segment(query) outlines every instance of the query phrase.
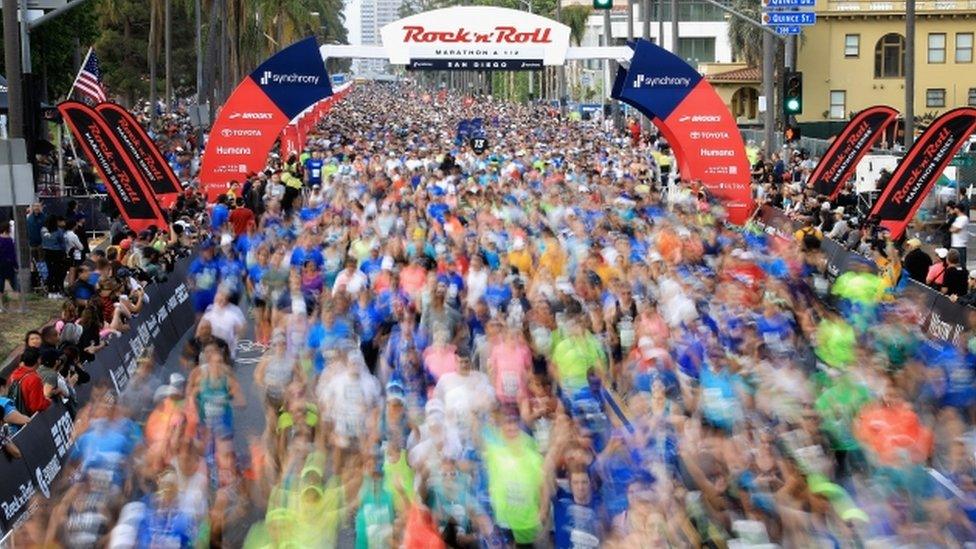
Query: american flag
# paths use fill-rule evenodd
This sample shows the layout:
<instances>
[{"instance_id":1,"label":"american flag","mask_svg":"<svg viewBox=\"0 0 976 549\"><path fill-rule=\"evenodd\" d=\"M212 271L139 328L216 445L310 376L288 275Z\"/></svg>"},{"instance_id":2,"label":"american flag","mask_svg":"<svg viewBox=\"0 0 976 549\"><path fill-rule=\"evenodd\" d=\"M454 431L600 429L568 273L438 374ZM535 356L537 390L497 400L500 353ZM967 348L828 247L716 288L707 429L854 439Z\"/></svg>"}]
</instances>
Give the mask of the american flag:
<instances>
[{"instance_id":1,"label":"american flag","mask_svg":"<svg viewBox=\"0 0 976 549\"><path fill-rule=\"evenodd\" d=\"M76 78L73 86L69 95L73 94L76 91L91 101L96 104L105 102L107 98L102 82L100 66L97 56L91 47Z\"/></svg>"}]
</instances>

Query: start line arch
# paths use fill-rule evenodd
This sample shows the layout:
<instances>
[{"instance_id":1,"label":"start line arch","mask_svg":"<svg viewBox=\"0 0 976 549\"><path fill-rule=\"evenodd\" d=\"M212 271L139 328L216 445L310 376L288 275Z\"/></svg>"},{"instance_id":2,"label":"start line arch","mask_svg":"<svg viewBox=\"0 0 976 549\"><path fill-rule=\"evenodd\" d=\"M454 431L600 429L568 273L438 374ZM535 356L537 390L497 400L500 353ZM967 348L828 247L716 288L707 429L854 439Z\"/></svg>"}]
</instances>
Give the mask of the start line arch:
<instances>
[{"instance_id":1,"label":"start line arch","mask_svg":"<svg viewBox=\"0 0 976 549\"><path fill-rule=\"evenodd\" d=\"M237 86L215 120L203 157L200 180L211 200L226 190L228 183L263 169L270 151L279 137L287 144L325 113L349 88L333 90L324 62L328 58L379 58L415 70L533 70L564 63L568 59L615 59L621 64L610 97L627 103L653 121L674 150L682 179L700 183L727 208L731 222L743 223L754 210L750 184L750 167L736 122L726 105L700 73L679 57L643 39L622 47L569 47L570 27L544 17L512 9L483 6L461 6L429 11L401 19L381 28L382 46L317 45L313 37L295 43L266 60Z\"/></svg>"}]
</instances>

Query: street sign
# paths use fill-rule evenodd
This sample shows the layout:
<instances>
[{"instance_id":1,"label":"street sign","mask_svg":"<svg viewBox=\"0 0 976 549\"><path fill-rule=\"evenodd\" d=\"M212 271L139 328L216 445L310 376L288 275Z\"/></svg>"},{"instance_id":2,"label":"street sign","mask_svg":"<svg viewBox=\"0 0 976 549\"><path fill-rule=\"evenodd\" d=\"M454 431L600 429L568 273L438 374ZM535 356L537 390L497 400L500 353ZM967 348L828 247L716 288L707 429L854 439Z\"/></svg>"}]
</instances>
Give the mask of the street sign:
<instances>
[{"instance_id":1,"label":"street sign","mask_svg":"<svg viewBox=\"0 0 976 549\"><path fill-rule=\"evenodd\" d=\"M798 35L802 33L802 27L797 25L791 26L778 26L772 27L774 31L778 34L783 35Z\"/></svg>"},{"instance_id":2,"label":"street sign","mask_svg":"<svg viewBox=\"0 0 976 549\"><path fill-rule=\"evenodd\" d=\"M763 8L791 8L814 7L816 0L761 0L761 4Z\"/></svg>"},{"instance_id":3,"label":"street sign","mask_svg":"<svg viewBox=\"0 0 976 549\"><path fill-rule=\"evenodd\" d=\"M816 24L816 14L812 12L771 12L762 14L762 21L764 25L771 26L808 26Z\"/></svg>"}]
</instances>

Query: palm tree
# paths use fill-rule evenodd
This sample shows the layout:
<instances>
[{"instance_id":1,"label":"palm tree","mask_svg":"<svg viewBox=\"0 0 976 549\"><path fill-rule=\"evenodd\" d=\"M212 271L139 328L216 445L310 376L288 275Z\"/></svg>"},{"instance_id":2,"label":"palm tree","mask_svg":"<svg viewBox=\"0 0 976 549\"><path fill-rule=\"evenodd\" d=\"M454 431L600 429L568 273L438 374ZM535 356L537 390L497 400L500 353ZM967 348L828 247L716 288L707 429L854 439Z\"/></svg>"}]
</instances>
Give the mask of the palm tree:
<instances>
[{"instance_id":1,"label":"palm tree","mask_svg":"<svg viewBox=\"0 0 976 549\"><path fill-rule=\"evenodd\" d=\"M729 19L728 34L731 47L735 58L751 66L758 66L762 60L762 35L763 31L754 25L734 16ZM761 8L759 0L733 0L730 7L758 21L761 17Z\"/></svg>"},{"instance_id":2,"label":"palm tree","mask_svg":"<svg viewBox=\"0 0 976 549\"><path fill-rule=\"evenodd\" d=\"M591 6L579 4L565 7L561 9L561 22L570 28L570 41L578 46L580 46L585 34L587 26L587 21L593 10ZM579 82L579 64L575 62L570 62L571 73L570 78L573 82Z\"/></svg>"},{"instance_id":3,"label":"palm tree","mask_svg":"<svg viewBox=\"0 0 976 549\"><path fill-rule=\"evenodd\" d=\"M561 11L561 22L570 27L570 40L578 46L580 46L585 34L587 25L587 21L593 10L591 6L579 4L564 7Z\"/></svg>"}]
</instances>

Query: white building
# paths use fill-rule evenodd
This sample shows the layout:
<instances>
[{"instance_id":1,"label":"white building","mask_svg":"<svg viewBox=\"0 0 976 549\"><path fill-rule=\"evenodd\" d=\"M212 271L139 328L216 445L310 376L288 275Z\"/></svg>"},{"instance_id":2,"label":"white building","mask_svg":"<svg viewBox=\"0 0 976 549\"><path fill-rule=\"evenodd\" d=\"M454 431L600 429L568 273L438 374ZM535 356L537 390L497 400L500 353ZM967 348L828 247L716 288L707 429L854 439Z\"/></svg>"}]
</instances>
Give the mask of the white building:
<instances>
[{"instance_id":1,"label":"white building","mask_svg":"<svg viewBox=\"0 0 976 549\"><path fill-rule=\"evenodd\" d=\"M361 3L359 13L359 29L360 45L382 45L380 29L384 26L401 18L399 12L403 0L359 0ZM388 62L381 59L357 59L353 68L355 74L375 74L388 72Z\"/></svg>"},{"instance_id":2,"label":"white building","mask_svg":"<svg viewBox=\"0 0 976 549\"><path fill-rule=\"evenodd\" d=\"M729 63L734 60L728 36L727 15L720 9L700 0L682 0L679 4L679 16L677 54L694 66L709 63ZM674 44L671 29L670 0L652 0L650 15L650 40L672 51ZM626 1L617 0L611 13L611 35L618 44L627 39L627 20ZM595 9L588 19L586 32L580 46L594 46L603 45L603 12ZM608 76L604 70L604 63L599 60L585 61L585 68L594 73L591 82L604 81L604 89L609 89ZM639 0L633 4L634 18L634 38L642 37L643 27L643 0ZM580 0L563 0L563 6L581 3L590 4ZM658 11L661 7L663 17L658 18Z\"/></svg>"}]
</instances>

